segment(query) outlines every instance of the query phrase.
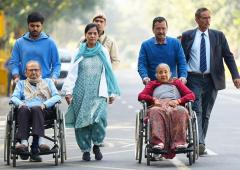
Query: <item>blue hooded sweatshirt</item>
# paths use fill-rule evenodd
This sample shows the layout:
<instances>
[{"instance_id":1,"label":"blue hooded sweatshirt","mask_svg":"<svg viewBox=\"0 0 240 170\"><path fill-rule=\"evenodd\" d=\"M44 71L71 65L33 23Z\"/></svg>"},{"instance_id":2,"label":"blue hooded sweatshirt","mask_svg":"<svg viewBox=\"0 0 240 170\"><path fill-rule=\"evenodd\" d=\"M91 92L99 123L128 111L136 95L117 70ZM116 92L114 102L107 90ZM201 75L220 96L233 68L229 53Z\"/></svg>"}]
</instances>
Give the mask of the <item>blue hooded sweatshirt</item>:
<instances>
[{"instance_id":1,"label":"blue hooded sweatshirt","mask_svg":"<svg viewBox=\"0 0 240 170\"><path fill-rule=\"evenodd\" d=\"M60 73L60 69L61 65L57 48L54 42L48 35L43 32L42 31L39 38L35 40L30 38L29 36L29 32L25 33L21 38L17 39L12 51L12 55L10 59L9 64L8 66L10 70L12 75L19 75L21 80L22 79L26 79L25 73L26 65L30 60L33 60L38 61L41 67L42 73L42 78L53 78L55 79L59 77Z\"/></svg>"}]
</instances>

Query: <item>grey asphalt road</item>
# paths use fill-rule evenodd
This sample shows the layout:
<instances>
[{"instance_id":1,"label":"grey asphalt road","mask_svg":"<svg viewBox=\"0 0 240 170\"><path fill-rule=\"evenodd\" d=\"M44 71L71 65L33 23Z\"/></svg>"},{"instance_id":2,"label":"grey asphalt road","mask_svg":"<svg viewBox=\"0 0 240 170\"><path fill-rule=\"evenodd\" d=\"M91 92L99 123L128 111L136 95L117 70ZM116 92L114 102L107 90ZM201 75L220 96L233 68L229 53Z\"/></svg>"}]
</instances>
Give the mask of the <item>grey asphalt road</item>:
<instances>
[{"instance_id":1,"label":"grey asphalt road","mask_svg":"<svg viewBox=\"0 0 240 170\"><path fill-rule=\"evenodd\" d=\"M144 158L142 164L138 164L134 156L135 141L134 137L135 121L135 116L141 106L137 101L137 94L143 87L140 79L134 70L122 70L116 72L122 89L122 95L116 99L115 103L109 106L108 117L108 123L107 134L102 152L104 157L102 161L95 161L93 153L91 156L92 161L88 162L83 162L81 159L82 155L76 143L73 129L66 129L67 153L68 158L65 163L58 166L54 166L54 161L51 155L43 156L43 162L39 163L34 163L27 161L17 160L17 166L15 169L67 169L71 170L75 169L82 170L121 170L152 169L160 169L187 170L191 169L202 170L240 170L240 144L240 126L239 122L240 118L239 110L240 102L240 90L236 90L233 86L231 82L229 82L226 90L220 91L210 120L209 132L207 138L208 155L204 157L200 157L193 166L188 166L188 160L185 154L180 154L171 160L165 160L151 163L151 167L146 165L146 161ZM0 169L13 169L11 166L6 166L5 162L3 162L3 146L5 115L8 110L8 98L0 98L0 153ZM64 101L61 106L62 112L66 111L67 107ZM51 135L51 130L46 132Z\"/></svg>"}]
</instances>

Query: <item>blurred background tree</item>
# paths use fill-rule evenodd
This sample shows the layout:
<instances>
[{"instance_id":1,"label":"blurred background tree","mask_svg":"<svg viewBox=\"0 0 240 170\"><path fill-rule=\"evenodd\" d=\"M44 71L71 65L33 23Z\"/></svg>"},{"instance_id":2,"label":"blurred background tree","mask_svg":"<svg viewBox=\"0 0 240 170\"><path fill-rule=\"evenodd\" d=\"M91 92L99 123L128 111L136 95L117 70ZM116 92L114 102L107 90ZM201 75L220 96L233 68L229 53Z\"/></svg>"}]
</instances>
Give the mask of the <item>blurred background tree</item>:
<instances>
[{"instance_id":1,"label":"blurred background tree","mask_svg":"<svg viewBox=\"0 0 240 170\"><path fill-rule=\"evenodd\" d=\"M240 0L153 0L68 0L10 0L0 0L0 9L4 10L6 15L8 38L11 37L17 38L23 34L27 29L26 16L32 11L36 10L41 12L46 17L46 21L44 25L45 31L52 36L60 48L66 48L70 50L75 49L80 39L83 35L83 30L86 24L90 22L96 11L103 11L107 17L107 22L106 33L118 42L121 60L121 64L127 66L131 65L136 66L139 49L142 42L153 35L152 30L152 20L157 16L163 16L168 20L169 26L168 35L174 37L181 35L183 31L197 27L194 16L196 9L200 7L208 7L212 12L212 20L210 28L217 29L223 31L229 42L230 47L236 58L239 58L240 54Z\"/></svg>"},{"instance_id":2,"label":"blurred background tree","mask_svg":"<svg viewBox=\"0 0 240 170\"><path fill-rule=\"evenodd\" d=\"M38 11L42 13L45 18L44 30L48 33L53 31L53 27L55 22L59 20L64 20L66 23L71 20L77 18L83 21L88 20L88 13L95 10L96 6L101 6L103 0L45 0L41 1L37 0L0 0L0 10L4 11L6 19L6 34L4 38L6 45L10 42L10 46L12 45L11 40L13 37L14 39L18 38L27 31L27 15L33 11Z\"/></svg>"}]
</instances>

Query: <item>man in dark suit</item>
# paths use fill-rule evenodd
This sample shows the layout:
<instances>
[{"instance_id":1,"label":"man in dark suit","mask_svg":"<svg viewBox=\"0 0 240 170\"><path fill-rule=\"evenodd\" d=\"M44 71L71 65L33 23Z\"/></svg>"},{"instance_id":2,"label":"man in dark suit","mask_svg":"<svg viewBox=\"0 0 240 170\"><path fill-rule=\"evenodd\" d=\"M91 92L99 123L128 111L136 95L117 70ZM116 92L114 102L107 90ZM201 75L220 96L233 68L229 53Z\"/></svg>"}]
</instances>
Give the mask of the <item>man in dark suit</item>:
<instances>
[{"instance_id":1,"label":"man in dark suit","mask_svg":"<svg viewBox=\"0 0 240 170\"><path fill-rule=\"evenodd\" d=\"M215 30L209 29L211 17L210 11L206 8L198 8L195 14L195 20L198 24L198 28L184 32L181 40L187 62L187 68L188 72L187 85L196 95L196 99L193 105L193 110L195 110L197 115L198 120L199 138L199 154L201 155L206 154L205 147L205 139L207 132L210 115L212 109L217 96L218 90L223 90L226 86L225 82L225 78L223 58L227 66L230 71L234 84L236 88L240 88L240 78L238 70L235 62L234 57L229 48L228 43L223 33L219 31Z\"/></svg>"}]
</instances>

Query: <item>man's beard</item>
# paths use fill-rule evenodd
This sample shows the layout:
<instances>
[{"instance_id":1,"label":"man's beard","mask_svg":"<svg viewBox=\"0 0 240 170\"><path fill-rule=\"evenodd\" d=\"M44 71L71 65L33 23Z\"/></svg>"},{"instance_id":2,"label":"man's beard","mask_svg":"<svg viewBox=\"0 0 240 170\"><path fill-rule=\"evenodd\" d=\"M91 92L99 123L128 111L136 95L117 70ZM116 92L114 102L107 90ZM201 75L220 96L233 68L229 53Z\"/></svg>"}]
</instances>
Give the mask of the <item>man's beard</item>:
<instances>
[{"instance_id":1,"label":"man's beard","mask_svg":"<svg viewBox=\"0 0 240 170\"><path fill-rule=\"evenodd\" d=\"M38 38L40 36L40 32L35 31L31 31L30 34L31 37L34 38Z\"/></svg>"}]
</instances>

